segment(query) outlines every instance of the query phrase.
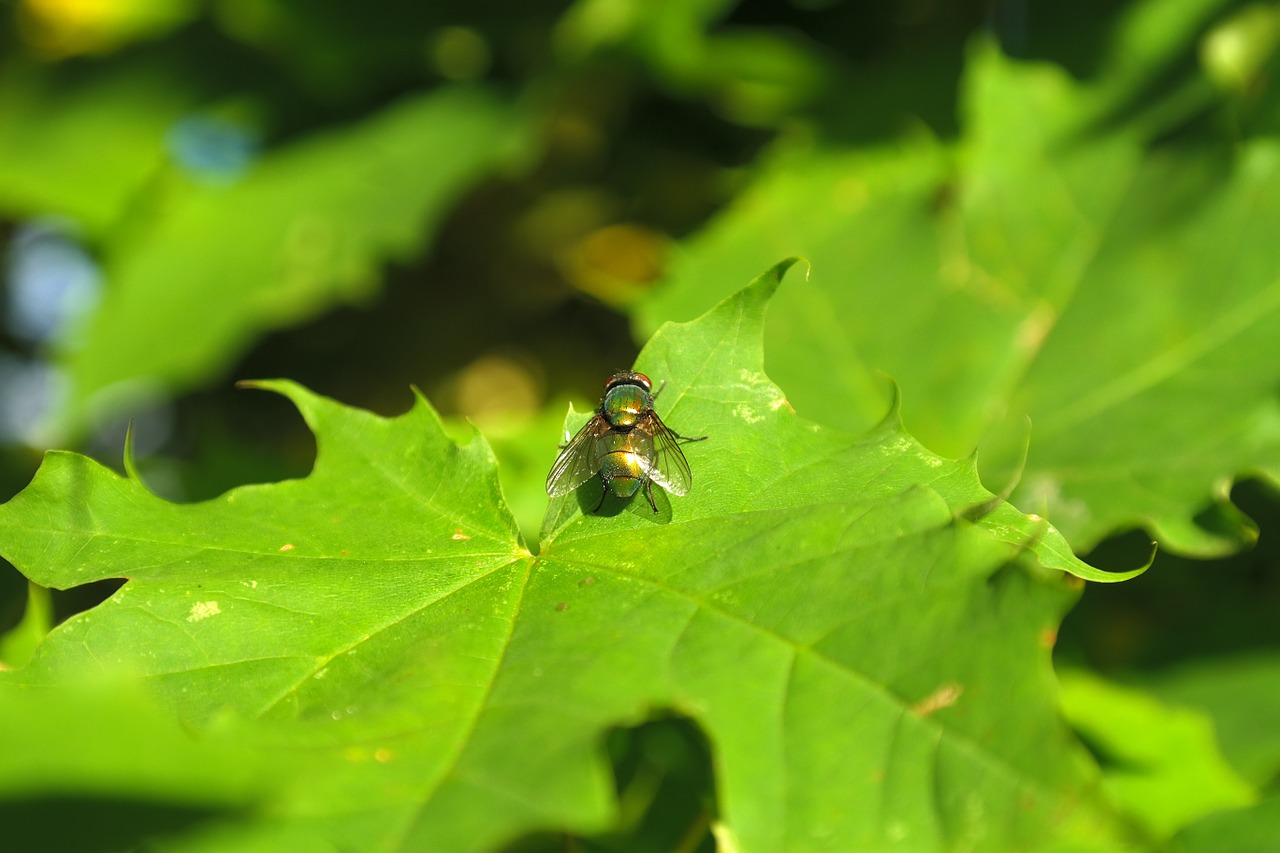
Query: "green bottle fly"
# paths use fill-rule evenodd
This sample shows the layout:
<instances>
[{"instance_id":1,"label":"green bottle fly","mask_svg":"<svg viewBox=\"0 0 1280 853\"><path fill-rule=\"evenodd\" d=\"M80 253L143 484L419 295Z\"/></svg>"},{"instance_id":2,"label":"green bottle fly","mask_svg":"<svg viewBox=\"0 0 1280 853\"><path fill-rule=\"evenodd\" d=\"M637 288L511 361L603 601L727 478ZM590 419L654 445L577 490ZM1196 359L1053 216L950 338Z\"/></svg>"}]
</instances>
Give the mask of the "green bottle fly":
<instances>
[{"instance_id":1,"label":"green bottle fly","mask_svg":"<svg viewBox=\"0 0 1280 853\"><path fill-rule=\"evenodd\" d=\"M646 375L632 371L620 371L606 381L604 395L592 419L565 445L547 477L546 490L553 497L568 494L598 474L604 486L598 510L609 492L626 500L642 489L654 512L658 511L652 493L652 484L656 483L671 494L684 496L692 484L692 474L679 443L704 440L706 436L695 438L680 436L665 425L652 408L659 393L652 392L652 382Z\"/></svg>"}]
</instances>

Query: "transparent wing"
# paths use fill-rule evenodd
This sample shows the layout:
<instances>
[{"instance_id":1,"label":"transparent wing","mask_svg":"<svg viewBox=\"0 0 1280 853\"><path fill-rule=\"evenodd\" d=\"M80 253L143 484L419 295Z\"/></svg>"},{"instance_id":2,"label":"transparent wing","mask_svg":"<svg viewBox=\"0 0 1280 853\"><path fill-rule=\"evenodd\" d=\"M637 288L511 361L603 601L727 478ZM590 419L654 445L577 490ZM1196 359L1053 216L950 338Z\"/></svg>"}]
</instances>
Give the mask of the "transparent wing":
<instances>
[{"instance_id":1,"label":"transparent wing","mask_svg":"<svg viewBox=\"0 0 1280 853\"><path fill-rule=\"evenodd\" d=\"M679 445L679 437L665 425L655 413L649 412L636 427L648 431L654 438L654 464L650 466L647 472L651 480L673 495L683 496L689 491L692 481L692 475L688 462Z\"/></svg>"},{"instance_id":2,"label":"transparent wing","mask_svg":"<svg viewBox=\"0 0 1280 853\"><path fill-rule=\"evenodd\" d=\"M554 463L546 479L546 491L552 498L571 493L599 471L595 440L610 428L604 419L597 415L587 422L573 437L563 449Z\"/></svg>"}]
</instances>

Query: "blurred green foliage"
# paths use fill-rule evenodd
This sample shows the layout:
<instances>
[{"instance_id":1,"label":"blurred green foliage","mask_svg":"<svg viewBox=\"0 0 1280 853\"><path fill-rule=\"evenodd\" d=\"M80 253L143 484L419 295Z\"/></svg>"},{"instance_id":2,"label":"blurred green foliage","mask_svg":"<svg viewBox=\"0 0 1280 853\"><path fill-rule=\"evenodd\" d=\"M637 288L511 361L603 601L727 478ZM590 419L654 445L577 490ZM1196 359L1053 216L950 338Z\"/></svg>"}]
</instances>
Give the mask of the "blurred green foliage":
<instances>
[{"instance_id":1,"label":"blurred green foliage","mask_svg":"<svg viewBox=\"0 0 1280 853\"><path fill-rule=\"evenodd\" d=\"M560 436L566 397L592 406L601 378L632 361L641 339L666 320L690 318L781 257L802 253L812 262L811 282L786 290L767 345L768 369L802 415L850 429L874 424L897 381L907 427L933 450L960 457L975 449L992 489L1023 475L1013 502L1050 518L1097 564L1132 567L1155 537L1168 549L1148 574L1125 585L1089 589L1063 627L1059 656L1211 719L1223 755L1261 798L1253 808L1211 816L1176 837L1190 851L1217 837L1256 838L1276 821L1280 758L1268 725L1280 619L1280 335L1275 172L1280 132L1280 5L1194 0L1040 5L1025 1L881 4L848 0L609 0L350 4L332 0L17 0L0 7L0 238L6 273L0 315L0 493L17 494L49 447L79 447L114 463L133 419L138 466L155 491L178 501L204 500L240 483L298 477L310 468L314 442L287 404L231 389L235 379L284 375L347 402L390 413L407 409L414 383L448 417L476 422L498 451L504 490L529 538L544 512L541 482ZM10 663L22 660L42 617L22 621L28 585L8 568L0 577L0 625ZM616 734L619 768L661 740L647 729ZM710 796L705 768L658 758L689 783L690 796ZM91 605L111 588L54 597L57 619ZM646 827L635 836L669 841L668 827Z\"/></svg>"}]
</instances>

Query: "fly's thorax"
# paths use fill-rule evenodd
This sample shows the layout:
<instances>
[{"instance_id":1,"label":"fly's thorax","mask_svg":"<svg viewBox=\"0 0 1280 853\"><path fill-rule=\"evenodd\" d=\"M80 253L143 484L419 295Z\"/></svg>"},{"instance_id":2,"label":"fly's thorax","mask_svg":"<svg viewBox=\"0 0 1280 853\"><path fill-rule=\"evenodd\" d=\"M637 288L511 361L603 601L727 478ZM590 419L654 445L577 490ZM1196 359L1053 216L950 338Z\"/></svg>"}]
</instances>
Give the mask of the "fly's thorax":
<instances>
[{"instance_id":1,"label":"fly's thorax","mask_svg":"<svg viewBox=\"0 0 1280 853\"><path fill-rule=\"evenodd\" d=\"M607 390L601 404L601 413L612 427L625 429L635 426L643 413L652 406L652 396L642 385L628 383L614 386Z\"/></svg>"}]
</instances>

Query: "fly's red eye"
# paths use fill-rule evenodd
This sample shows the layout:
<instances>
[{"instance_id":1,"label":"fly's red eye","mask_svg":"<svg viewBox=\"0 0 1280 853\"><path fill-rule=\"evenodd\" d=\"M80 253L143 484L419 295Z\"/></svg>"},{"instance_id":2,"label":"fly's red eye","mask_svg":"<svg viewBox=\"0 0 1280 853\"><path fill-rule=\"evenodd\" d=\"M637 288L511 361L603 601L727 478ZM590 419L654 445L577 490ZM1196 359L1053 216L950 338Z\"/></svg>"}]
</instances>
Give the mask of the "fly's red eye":
<instances>
[{"instance_id":1,"label":"fly's red eye","mask_svg":"<svg viewBox=\"0 0 1280 853\"><path fill-rule=\"evenodd\" d=\"M606 391L616 386L628 384L641 386L646 393L652 391L652 382L646 375L632 371L622 371L612 375L605 383L604 387Z\"/></svg>"}]
</instances>

